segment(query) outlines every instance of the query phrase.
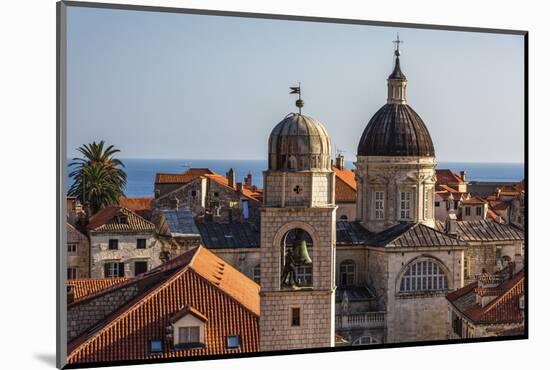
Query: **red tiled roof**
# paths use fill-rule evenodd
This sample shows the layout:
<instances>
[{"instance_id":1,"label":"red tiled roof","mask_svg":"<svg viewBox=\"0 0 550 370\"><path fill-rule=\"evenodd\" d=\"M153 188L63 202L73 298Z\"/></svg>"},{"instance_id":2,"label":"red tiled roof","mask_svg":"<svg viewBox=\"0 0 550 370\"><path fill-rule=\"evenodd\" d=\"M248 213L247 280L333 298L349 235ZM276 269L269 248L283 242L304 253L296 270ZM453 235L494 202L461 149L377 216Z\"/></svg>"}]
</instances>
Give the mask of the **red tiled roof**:
<instances>
[{"instance_id":1,"label":"red tiled roof","mask_svg":"<svg viewBox=\"0 0 550 370\"><path fill-rule=\"evenodd\" d=\"M112 291L145 279L153 279L152 275L163 277L152 287L128 302L122 307L95 325L95 331L81 335L68 344L68 364L108 361L141 360L231 353L254 352L259 350L259 309L260 301L258 285L204 247L198 247L150 271L107 290ZM204 347L189 349L169 350L165 329L171 319L187 307L191 307L206 318ZM226 336L236 334L241 336L241 345L239 349L228 350L226 344ZM149 340L162 339L164 352L157 354L149 354L148 347ZM87 302L94 297L70 304L69 309L83 302Z\"/></svg>"},{"instance_id":2,"label":"red tiled roof","mask_svg":"<svg viewBox=\"0 0 550 370\"><path fill-rule=\"evenodd\" d=\"M156 173L155 184L186 184L200 177L204 177L206 175L216 175L215 172L207 168L190 168L182 173Z\"/></svg>"},{"instance_id":3,"label":"red tiled roof","mask_svg":"<svg viewBox=\"0 0 550 370\"><path fill-rule=\"evenodd\" d=\"M88 228L90 231L99 232L152 232L155 230L155 226L152 222L148 221L134 212L124 207L118 206L109 206L99 211L90 218ZM127 220L127 224L119 221L116 216L126 216Z\"/></svg>"},{"instance_id":4,"label":"red tiled roof","mask_svg":"<svg viewBox=\"0 0 550 370\"><path fill-rule=\"evenodd\" d=\"M477 288L477 282L472 283L447 295L447 300L452 303L454 307L464 314L468 319L475 323L485 323L487 324L509 322L521 322L523 319L519 306L519 298L524 295L524 271L522 270L511 278L503 282L498 288L501 293L492 301L483 308L473 300L473 303L459 310L456 304L457 300L468 295L474 295Z\"/></svg>"},{"instance_id":5,"label":"red tiled roof","mask_svg":"<svg viewBox=\"0 0 550 370\"><path fill-rule=\"evenodd\" d=\"M472 197L463 201L463 204L466 205L487 204L487 201L479 197L473 196L475 197Z\"/></svg>"},{"instance_id":6,"label":"red tiled roof","mask_svg":"<svg viewBox=\"0 0 550 370\"><path fill-rule=\"evenodd\" d=\"M440 184L436 185L436 190L439 191L446 191L450 193L458 193L458 190L449 186L445 184Z\"/></svg>"},{"instance_id":7,"label":"red tiled roof","mask_svg":"<svg viewBox=\"0 0 550 370\"><path fill-rule=\"evenodd\" d=\"M436 169L437 185L451 185L455 184L464 183L463 182L462 178L452 171L453 170L447 169Z\"/></svg>"},{"instance_id":8,"label":"red tiled roof","mask_svg":"<svg viewBox=\"0 0 550 370\"><path fill-rule=\"evenodd\" d=\"M128 278L104 278L100 279L73 279L68 281L66 285L73 286L74 300L77 300L95 293L128 280Z\"/></svg>"},{"instance_id":9,"label":"red tiled roof","mask_svg":"<svg viewBox=\"0 0 550 370\"><path fill-rule=\"evenodd\" d=\"M337 203L356 202L357 198L357 185L354 172L350 170L346 169L340 169L334 165L332 168L335 173L335 197Z\"/></svg>"},{"instance_id":10,"label":"red tiled roof","mask_svg":"<svg viewBox=\"0 0 550 370\"><path fill-rule=\"evenodd\" d=\"M152 212L154 197L133 197L129 198L125 197L120 197L119 201L119 205L128 209L136 213L147 220L150 220L152 216Z\"/></svg>"}]
</instances>

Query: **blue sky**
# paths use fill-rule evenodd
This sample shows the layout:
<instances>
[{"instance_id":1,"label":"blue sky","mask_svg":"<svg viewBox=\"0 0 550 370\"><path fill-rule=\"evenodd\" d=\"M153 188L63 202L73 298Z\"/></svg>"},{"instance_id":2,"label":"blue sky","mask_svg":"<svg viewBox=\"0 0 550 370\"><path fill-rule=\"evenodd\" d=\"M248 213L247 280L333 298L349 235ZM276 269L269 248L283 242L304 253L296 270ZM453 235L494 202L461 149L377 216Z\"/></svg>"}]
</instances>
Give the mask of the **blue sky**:
<instances>
[{"instance_id":1,"label":"blue sky","mask_svg":"<svg viewBox=\"0 0 550 370\"><path fill-rule=\"evenodd\" d=\"M103 139L121 149L121 158L266 159L268 137L272 128L290 112L295 110L295 96L288 94L288 87L301 80L305 105L303 113L315 117L325 125L332 139L334 151L341 149L349 160L355 157L358 141L368 121L386 101L386 79L393 67L393 44L397 31L405 42L401 47L402 68L408 79L408 103L420 114L430 131L438 161L479 162L523 162L524 140L523 67L523 36L274 20L68 7L68 155L76 155L75 148L84 143Z\"/></svg>"}]
</instances>

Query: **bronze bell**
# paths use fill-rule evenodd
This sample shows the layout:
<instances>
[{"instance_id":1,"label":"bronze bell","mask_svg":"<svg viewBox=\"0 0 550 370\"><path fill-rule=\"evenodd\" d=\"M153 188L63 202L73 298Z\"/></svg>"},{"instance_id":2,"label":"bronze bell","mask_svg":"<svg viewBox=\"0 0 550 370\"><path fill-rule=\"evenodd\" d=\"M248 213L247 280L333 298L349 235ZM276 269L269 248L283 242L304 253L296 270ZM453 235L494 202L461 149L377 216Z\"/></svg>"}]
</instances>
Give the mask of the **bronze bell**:
<instances>
[{"instance_id":1,"label":"bronze bell","mask_svg":"<svg viewBox=\"0 0 550 370\"><path fill-rule=\"evenodd\" d=\"M308 253L306 241L303 239L296 239L293 243L293 258L296 264L299 265L308 265L312 264L312 261Z\"/></svg>"}]
</instances>

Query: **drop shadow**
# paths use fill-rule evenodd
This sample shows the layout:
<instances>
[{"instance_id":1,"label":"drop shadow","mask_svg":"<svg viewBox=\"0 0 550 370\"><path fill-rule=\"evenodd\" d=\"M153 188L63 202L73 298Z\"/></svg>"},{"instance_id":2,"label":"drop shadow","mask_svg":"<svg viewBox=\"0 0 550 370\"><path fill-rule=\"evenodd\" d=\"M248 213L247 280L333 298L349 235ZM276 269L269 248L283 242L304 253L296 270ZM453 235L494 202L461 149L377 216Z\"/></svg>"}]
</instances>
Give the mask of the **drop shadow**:
<instances>
[{"instance_id":1,"label":"drop shadow","mask_svg":"<svg viewBox=\"0 0 550 370\"><path fill-rule=\"evenodd\" d=\"M56 356L55 354L47 353L49 354L42 353L40 354L34 354L34 357L43 363L47 365L49 365L55 368L56 366Z\"/></svg>"}]
</instances>

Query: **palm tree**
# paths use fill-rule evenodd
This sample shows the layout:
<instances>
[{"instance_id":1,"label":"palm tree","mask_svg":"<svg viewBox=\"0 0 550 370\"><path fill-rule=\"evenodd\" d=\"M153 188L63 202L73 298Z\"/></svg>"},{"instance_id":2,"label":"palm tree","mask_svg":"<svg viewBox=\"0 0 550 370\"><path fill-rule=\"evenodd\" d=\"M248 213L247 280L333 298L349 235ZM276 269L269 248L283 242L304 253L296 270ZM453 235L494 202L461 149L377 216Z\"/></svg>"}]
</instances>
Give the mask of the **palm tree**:
<instances>
[{"instance_id":1,"label":"palm tree","mask_svg":"<svg viewBox=\"0 0 550 370\"><path fill-rule=\"evenodd\" d=\"M68 192L68 196L75 196L83 205L88 203L92 214L107 206L119 204L120 197L124 195L123 191L126 185L127 177L123 169L124 165L120 160L112 156L121 150L115 149L112 144L106 148L103 140L98 143L94 142L82 146L77 149L84 156L81 158L73 158L73 162L69 166L75 169L68 175L74 180Z\"/></svg>"}]
</instances>

